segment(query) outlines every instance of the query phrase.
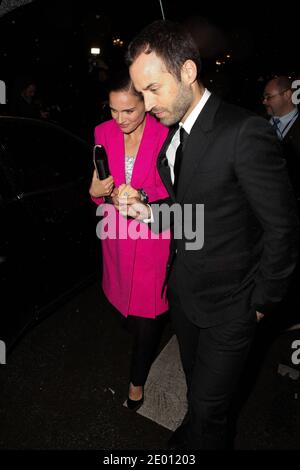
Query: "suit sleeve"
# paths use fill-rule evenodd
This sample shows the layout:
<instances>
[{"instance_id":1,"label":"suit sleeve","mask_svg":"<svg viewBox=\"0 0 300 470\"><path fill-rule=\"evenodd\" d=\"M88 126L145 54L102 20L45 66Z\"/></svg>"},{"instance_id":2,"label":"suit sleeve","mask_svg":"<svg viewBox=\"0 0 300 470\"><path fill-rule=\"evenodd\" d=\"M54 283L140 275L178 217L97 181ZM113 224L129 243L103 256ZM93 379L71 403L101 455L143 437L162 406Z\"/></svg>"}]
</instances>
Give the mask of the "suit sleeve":
<instances>
[{"instance_id":1,"label":"suit sleeve","mask_svg":"<svg viewBox=\"0 0 300 470\"><path fill-rule=\"evenodd\" d=\"M149 224L149 226L153 232L157 234L169 229L174 226L174 214L170 209L174 202L171 197L167 197L167 198L151 202L149 205L151 209L152 220Z\"/></svg>"},{"instance_id":2,"label":"suit sleeve","mask_svg":"<svg viewBox=\"0 0 300 470\"><path fill-rule=\"evenodd\" d=\"M258 311L265 313L271 312L283 298L287 291L288 285L297 262L299 241L299 222L295 196L287 172L285 162L281 154L280 145L269 124L259 117L250 117L242 125L237 139L234 165L236 174L243 190L250 205L261 225L263 232L263 245L259 268L255 280L256 284L252 296L252 305Z\"/></svg>"}]
</instances>

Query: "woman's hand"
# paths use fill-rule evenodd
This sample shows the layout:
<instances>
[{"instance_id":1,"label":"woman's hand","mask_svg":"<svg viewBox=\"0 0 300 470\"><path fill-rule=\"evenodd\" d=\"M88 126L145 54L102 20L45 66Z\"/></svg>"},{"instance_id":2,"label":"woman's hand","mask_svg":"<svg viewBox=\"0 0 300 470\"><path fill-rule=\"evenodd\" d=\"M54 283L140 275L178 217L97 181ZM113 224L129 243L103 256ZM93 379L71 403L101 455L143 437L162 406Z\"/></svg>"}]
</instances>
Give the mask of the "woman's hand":
<instances>
[{"instance_id":1,"label":"woman's hand","mask_svg":"<svg viewBox=\"0 0 300 470\"><path fill-rule=\"evenodd\" d=\"M136 190L128 184L123 184L119 186L118 191L118 197L121 198L138 198L140 197L138 191Z\"/></svg>"},{"instance_id":2,"label":"woman's hand","mask_svg":"<svg viewBox=\"0 0 300 470\"><path fill-rule=\"evenodd\" d=\"M128 184L123 184L119 186L118 190L117 205L115 205L116 209L118 209L125 218L128 214L129 216L128 211L129 207L132 203L134 201L138 198L139 198L139 194L138 191L133 188Z\"/></svg>"},{"instance_id":3,"label":"woman's hand","mask_svg":"<svg viewBox=\"0 0 300 470\"><path fill-rule=\"evenodd\" d=\"M111 194L112 202L116 209L119 209L119 205L118 192L119 194L118 188L115 187L112 192Z\"/></svg>"},{"instance_id":4,"label":"woman's hand","mask_svg":"<svg viewBox=\"0 0 300 470\"><path fill-rule=\"evenodd\" d=\"M111 193L113 189L114 185L114 180L112 176L110 176L107 178L103 180L99 180L97 177L96 170L94 170L93 176L89 192L92 197L102 197L109 196Z\"/></svg>"},{"instance_id":5,"label":"woman's hand","mask_svg":"<svg viewBox=\"0 0 300 470\"><path fill-rule=\"evenodd\" d=\"M139 221L142 221L151 218L151 211L148 205L141 202L141 198L140 193L129 185L123 184L119 186L117 191L116 198L118 202L115 206L120 212L124 217L129 216Z\"/></svg>"}]
</instances>

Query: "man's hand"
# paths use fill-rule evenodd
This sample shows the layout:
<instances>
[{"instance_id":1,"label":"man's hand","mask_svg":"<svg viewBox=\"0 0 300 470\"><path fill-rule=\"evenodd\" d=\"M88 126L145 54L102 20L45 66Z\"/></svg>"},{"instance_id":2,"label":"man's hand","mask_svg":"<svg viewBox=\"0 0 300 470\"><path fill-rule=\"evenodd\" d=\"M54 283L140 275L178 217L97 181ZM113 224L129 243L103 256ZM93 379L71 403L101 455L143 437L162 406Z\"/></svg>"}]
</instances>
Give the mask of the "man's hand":
<instances>
[{"instance_id":1,"label":"man's hand","mask_svg":"<svg viewBox=\"0 0 300 470\"><path fill-rule=\"evenodd\" d=\"M128 215L139 221L143 221L151 218L151 211L149 206L139 201L135 201L137 202L134 202L130 205L128 205Z\"/></svg>"},{"instance_id":2,"label":"man's hand","mask_svg":"<svg viewBox=\"0 0 300 470\"><path fill-rule=\"evenodd\" d=\"M118 188L114 188L111 194L112 202L114 206L118 211L119 209L119 200L118 196L119 192Z\"/></svg>"},{"instance_id":3,"label":"man's hand","mask_svg":"<svg viewBox=\"0 0 300 470\"><path fill-rule=\"evenodd\" d=\"M125 196L121 197L119 195L119 204L118 209L123 216L131 217L139 221L147 220L151 218L151 211L149 206L141 202L140 203L140 198L130 197Z\"/></svg>"}]
</instances>

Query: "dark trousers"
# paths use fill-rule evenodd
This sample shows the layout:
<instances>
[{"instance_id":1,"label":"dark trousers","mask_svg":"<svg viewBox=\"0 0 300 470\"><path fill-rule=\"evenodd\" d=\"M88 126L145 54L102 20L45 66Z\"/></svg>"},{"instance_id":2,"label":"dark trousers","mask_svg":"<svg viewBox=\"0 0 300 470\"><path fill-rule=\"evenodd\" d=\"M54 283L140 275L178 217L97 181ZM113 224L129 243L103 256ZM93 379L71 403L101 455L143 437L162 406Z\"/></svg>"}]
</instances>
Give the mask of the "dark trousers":
<instances>
[{"instance_id":1,"label":"dark trousers","mask_svg":"<svg viewBox=\"0 0 300 470\"><path fill-rule=\"evenodd\" d=\"M127 321L128 330L133 334L133 345L130 375L130 382L136 386L143 386L145 383L160 342L166 319L166 314L162 314L153 319L151 318L145 318L134 316L128 316Z\"/></svg>"},{"instance_id":2,"label":"dark trousers","mask_svg":"<svg viewBox=\"0 0 300 470\"><path fill-rule=\"evenodd\" d=\"M229 412L231 401L247 358L256 328L256 315L254 311L250 311L245 315L217 326L206 328L201 328L192 323L184 313L177 291L173 275L173 281L168 291L171 319L178 340L181 358L187 384L188 412L180 431L187 449L225 449L231 447L230 436L230 421Z\"/></svg>"}]
</instances>

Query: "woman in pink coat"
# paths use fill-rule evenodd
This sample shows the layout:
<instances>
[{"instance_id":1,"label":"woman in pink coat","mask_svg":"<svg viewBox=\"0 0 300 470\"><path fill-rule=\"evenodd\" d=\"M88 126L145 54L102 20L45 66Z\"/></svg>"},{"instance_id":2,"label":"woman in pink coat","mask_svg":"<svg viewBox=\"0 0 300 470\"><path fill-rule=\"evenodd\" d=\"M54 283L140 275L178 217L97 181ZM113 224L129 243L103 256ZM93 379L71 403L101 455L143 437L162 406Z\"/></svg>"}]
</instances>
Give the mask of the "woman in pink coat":
<instances>
[{"instance_id":1,"label":"woman in pink coat","mask_svg":"<svg viewBox=\"0 0 300 470\"><path fill-rule=\"evenodd\" d=\"M101 223L100 237L102 241L103 263L103 275L102 284L103 290L109 301L123 316L127 317L134 334L134 339L127 406L131 409L137 409L143 402L144 397L143 390L161 335L163 325L162 314L168 311L167 299L161 295L169 252L170 235L169 231L159 235L153 234L147 224L124 218L111 204L106 204L107 212L103 209L104 218ZM148 197L149 202L167 197L167 192L156 169L157 156L169 131L153 117L146 113L142 96L135 92L127 72L110 84L109 103L113 119L98 125L95 130L95 143L103 145L107 152L110 175L106 180L99 180L94 172L89 194L97 205L104 204L104 197L111 194L116 195L120 186L127 183L137 190L142 190L143 197ZM143 233L142 237L132 236L132 233L139 233L139 229ZM104 230L104 226L110 230Z\"/></svg>"}]
</instances>

